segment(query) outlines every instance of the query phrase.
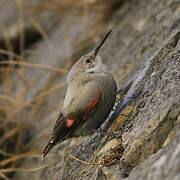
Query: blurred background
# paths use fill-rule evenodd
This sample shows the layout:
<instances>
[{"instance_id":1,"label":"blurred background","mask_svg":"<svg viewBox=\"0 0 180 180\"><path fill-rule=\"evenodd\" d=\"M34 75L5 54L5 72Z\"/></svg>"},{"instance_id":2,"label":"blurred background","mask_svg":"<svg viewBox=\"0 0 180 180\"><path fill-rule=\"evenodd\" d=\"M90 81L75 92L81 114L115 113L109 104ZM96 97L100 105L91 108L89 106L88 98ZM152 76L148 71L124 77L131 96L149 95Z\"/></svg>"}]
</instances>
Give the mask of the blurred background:
<instances>
[{"instance_id":1,"label":"blurred background","mask_svg":"<svg viewBox=\"0 0 180 180\"><path fill-rule=\"evenodd\" d=\"M121 7L124 1L112 0L113 1L101 0L85 0L87 1L67 0L60 1L58 0L1 0L0 3L0 168L0 179L11 179L17 171L39 171L37 170L49 165L47 164L36 166L41 160L41 154L42 148L49 137L50 126L52 126L60 110L65 94L66 84L65 80L67 72L74 62L83 55L91 50L99 40L101 34L106 33L108 29L112 27L114 23L109 23L111 17L113 13L117 8ZM28 159L28 168L22 165L24 159Z\"/></svg>"},{"instance_id":2,"label":"blurred background","mask_svg":"<svg viewBox=\"0 0 180 180\"><path fill-rule=\"evenodd\" d=\"M59 148L54 150L50 153L45 161L41 161L41 153L44 146L46 144L55 121L61 109L66 90L66 76L68 71L74 63L83 55L89 52L94 48L101 38L109 29L113 27L113 32L103 47L100 53L109 70L113 75L118 85L118 98L122 101L130 86L136 79L139 69L143 68L145 63L149 69L146 81L140 86L134 85L133 87L139 89L136 94L134 104L130 109L130 114L133 118L128 121L125 115L123 121L118 120L112 130L119 130L124 122L127 131L123 135L126 147L131 145L135 138L139 138L143 130L145 131L151 121L150 119L158 116L165 107L173 107L167 104L171 102L168 98L179 97L176 93L177 79L173 85L168 85L175 91L160 99L157 104L147 104L147 112L145 109L146 99L149 103L157 102L158 95L166 95L163 91L158 89L156 95L156 88L160 88L160 85L174 82L173 78L166 82L161 75L169 68L171 68L171 62L178 62L178 58L165 61L169 51L164 50L160 55L163 59L164 64L160 65L161 60L153 61L152 68L148 60L158 48L165 48L160 42L167 38L171 32L179 26L180 8L180 4L178 0L151 1L141 0L54 0L0 0L0 179L6 180L13 179L49 179L71 179L69 175L74 174L73 178L76 179L79 172L78 168L82 168L81 175L90 173L87 169L74 162L74 165L65 155L69 152L74 151L78 157L85 160L90 159L91 155L98 148L87 144L90 140L79 139L62 143ZM131 164L125 167L126 171L124 177L128 176L131 170L150 155L161 149L162 145L170 132L176 125L168 124L165 131L157 129L152 134L155 140L147 140L153 150L150 151L139 145L138 146L139 155L135 154L135 158L127 153L127 162ZM106 173L108 171L114 176L116 167L112 173L110 169L102 172ZM133 129L136 125L142 128ZM147 122L141 122L144 120L148 117ZM98 173L94 170L99 177L102 173ZM151 95L146 94L152 90ZM158 140L161 136L164 140ZM145 115L141 116L144 110ZM157 135L153 134L157 130ZM174 63L172 66L177 68ZM127 126L130 121L131 125ZM171 48L171 44L167 47ZM157 146L157 142L161 142ZM76 149L72 147L76 145ZM116 177L118 180L118 172ZM110 180L112 176L108 176Z\"/></svg>"}]
</instances>

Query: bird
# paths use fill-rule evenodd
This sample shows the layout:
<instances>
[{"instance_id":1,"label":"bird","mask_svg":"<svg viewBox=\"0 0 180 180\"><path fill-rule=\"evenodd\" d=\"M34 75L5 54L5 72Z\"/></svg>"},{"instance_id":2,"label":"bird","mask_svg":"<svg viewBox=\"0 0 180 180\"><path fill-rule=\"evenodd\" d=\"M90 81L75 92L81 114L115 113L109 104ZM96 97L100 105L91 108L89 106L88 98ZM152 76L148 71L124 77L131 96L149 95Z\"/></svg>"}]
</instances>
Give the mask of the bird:
<instances>
[{"instance_id":1,"label":"bird","mask_svg":"<svg viewBox=\"0 0 180 180\"><path fill-rule=\"evenodd\" d=\"M111 73L107 69L101 58L98 53L104 43L110 34L112 30L111 28L99 43L96 48L89 53L83 56L77 61L74 64L68 73L67 78L67 90L64 101L62 109L54 126L49 140L42 153L42 158L43 160L50 150L59 143L70 138L82 136L88 136L93 135L94 132L100 128L100 127L107 118L112 110L116 100L117 89L117 85Z\"/></svg>"}]
</instances>

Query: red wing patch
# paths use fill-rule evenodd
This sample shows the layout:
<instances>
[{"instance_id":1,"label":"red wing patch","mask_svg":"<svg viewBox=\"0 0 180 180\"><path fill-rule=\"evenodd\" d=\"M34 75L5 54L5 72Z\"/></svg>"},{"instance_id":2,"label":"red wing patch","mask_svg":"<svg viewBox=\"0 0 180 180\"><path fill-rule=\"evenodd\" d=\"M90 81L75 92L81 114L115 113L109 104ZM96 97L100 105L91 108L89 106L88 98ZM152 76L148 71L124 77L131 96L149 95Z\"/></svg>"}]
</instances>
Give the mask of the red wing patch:
<instances>
[{"instance_id":1,"label":"red wing patch","mask_svg":"<svg viewBox=\"0 0 180 180\"><path fill-rule=\"evenodd\" d=\"M75 122L77 120L73 119L67 119L66 124L67 129L68 128L72 126Z\"/></svg>"},{"instance_id":2,"label":"red wing patch","mask_svg":"<svg viewBox=\"0 0 180 180\"><path fill-rule=\"evenodd\" d=\"M99 93L95 98L96 99L94 99L90 102L86 111L86 113L83 117L83 120L86 120L88 116L88 113L91 112L102 96L103 95L103 91L101 89Z\"/></svg>"},{"instance_id":3,"label":"red wing patch","mask_svg":"<svg viewBox=\"0 0 180 180\"><path fill-rule=\"evenodd\" d=\"M86 120L89 114L93 109L98 102L102 96L103 95L103 91L101 89L99 93L90 103L89 102L88 108L84 111L85 113L83 117L82 118L83 121ZM74 124L80 121L77 119L67 119L66 122L66 127L69 128Z\"/></svg>"}]
</instances>

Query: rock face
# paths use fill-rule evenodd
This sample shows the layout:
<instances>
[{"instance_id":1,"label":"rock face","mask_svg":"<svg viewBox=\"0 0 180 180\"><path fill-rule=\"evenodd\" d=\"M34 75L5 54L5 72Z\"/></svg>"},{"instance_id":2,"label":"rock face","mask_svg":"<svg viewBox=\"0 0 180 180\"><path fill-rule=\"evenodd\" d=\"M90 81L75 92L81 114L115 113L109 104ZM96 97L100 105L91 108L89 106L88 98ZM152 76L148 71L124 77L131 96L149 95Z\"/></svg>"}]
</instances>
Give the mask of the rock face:
<instances>
[{"instance_id":1,"label":"rock face","mask_svg":"<svg viewBox=\"0 0 180 180\"><path fill-rule=\"evenodd\" d=\"M143 180L180 179L180 83L180 2L176 0L167 0L160 3L158 0L147 1L143 0L126 1L122 4L114 0L107 9L108 2L101 0L103 12L108 12L108 17L105 18L108 27L114 24L113 34L101 52L102 59L107 65L114 76L118 85L118 92L117 96L121 101L116 105L115 110L102 126L109 132L105 135L96 133L90 137L85 137L69 140L62 143L52 151L48 157L42 162L39 157L32 159L26 158L20 161L18 167L29 169L30 172L23 171L13 174L14 179L36 179L50 180L51 179L63 180L68 179L90 179L95 180L112 179ZM25 72L23 68L19 68L19 72L23 77L23 81L34 86L32 86L22 93L25 85L15 76L15 72L10 75L14 81L10 83L13 88L10 95L14 97L21 92L24 96L24 100L27 104L21 104L17 107L22 109L11 118L21 117L27 132L22 133L23 137L29 135L33 140L28 147L32 150L36 148L43 147L47 140L49 133L58 114L59 108L57 108L58 104L62 105L65 92L65 83L66 71L78 56L78 58L85 52L95 43L89 40L94 35L84 36L81 26L84 22L82 17L76 17L72 20L68 18L62 18L58 19L58 13L50 12L38 16L42 27L46 30L48 39L41 38L33 46L31 51L26 50L25 58L27 62L50 66L61 67L61 72L50 72L46 73L42 70L29 69ZM84 28L85 32L99 23L93 16L98 12L94 11L89 13L92 20L87 22ZM46 110L37 106L43 106L54 107L54 110ZM43 167L45 164L46 168L34 169L38 166ZM27 22L27 29L31 28L31 24ZM0 84L0 88L3 93L3 84ZM1 19L6 19L6 16L2 16L0 12ZM64 17L70 12L63 12ZM35 104L37 109L33 109L32 104ZM114 131L114 135L107 135ZM71 39L71 44L69 47L69 39ZM81 47L77 51L77 46ZM80 160L75 160L74 156ZM12 110L16 112L17 108Z\"/></svg>"},{"instance_id":2,"label":"rock face","mask_svg":"<svg viewBox=\"0 0 180 180\"><path fill-rule=\"evenodd\" d=\"M180 176L180 170L179 165L180 163L179 158L180 152L179 143L180 139L179 134L178 132L177 135L168 146L164 149L160 150L155 154L151 156L147 159L139 166L138 166L134 169L133 170L130 175L127 179L132 180L137 179L142 180L146 179L149 180L168 179L178 180Z\"/></svg>"}]
</instances>

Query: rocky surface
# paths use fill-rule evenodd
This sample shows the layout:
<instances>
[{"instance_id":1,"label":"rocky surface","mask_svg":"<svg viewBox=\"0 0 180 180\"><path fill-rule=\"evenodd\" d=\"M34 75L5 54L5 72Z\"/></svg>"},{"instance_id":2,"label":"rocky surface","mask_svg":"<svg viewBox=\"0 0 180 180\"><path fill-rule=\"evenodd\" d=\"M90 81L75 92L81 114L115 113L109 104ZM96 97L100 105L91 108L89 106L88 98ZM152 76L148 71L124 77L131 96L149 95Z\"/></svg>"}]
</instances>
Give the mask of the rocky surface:
<instances>
[{"instance_id":1,"label":"rocky surface","mask_svg":"<svg viewBox=\"0 0 180 180\"><path fill-rule=\"evenodd\" d=\"M102 25L100 33L103 34L108 27L114 26L113 34L109 39L101 52L104 61L114 76L118 85L118 97L120 101L116 106L115 110L103 126L109 134L114 133L114 135L105 135L96 133L91 137L86 137L78 138L63 142L51 152L44 162L40 160L40 152L27 158L23 159L19 162L18 167L27 169L13 174L13 179L42 179L46 180L55 179L90 179L94 180L113 179L154 179L180 179L180 90L180 2L176 0L169 0L161 2L154 0L150 2L140 0L126 1L122 4L115 1L106 7L108 3L104 0L102 0L101 12L108 13L104 19L106 24ZM66 75L66 71L75 60L92 48L98 35L94 33L99 29L95 28L99 22L99 19L92 18L84 24L84 16L79 16L71 18L66 18L70 11L56 11L48 11L34 17L40 24L45 33L43 36L31 44L30 48L25 49L24 57L27 62L50 66L54 67L58 67L60 72L48 71L33 68L29 69L19 68L18 72L23 78L23 82L19 80L19 76L16 75L17 72L12 72L10 86L14 88L10 90L10 96L16 98L19 102L17 106L13 106L13 113L8 117L15 124L15 119L21 119L25 128L26 132L22 131L22 136L27 139L27 134L31 140L26 146L31 149L42 148L46 142L64 98L66 88L64 83ZM89 17L102 17L98 13L90 9ZM0 18L6 22L5 12L0 12ZM25 29L33 29L31 22L26 21L27 24ZM1 94L4 92L3 82L0 86ZM14 13L18 13L13 11L10 18L14 22ZM6 99L1 96L4 104L6 103ZM80 159L80 161L72 157L72 155ZM0 33L0 42L3 41ZM24 149L24 143L20 147ZM44 109L37 106L47 107ZM28 16L24 11L26 19ZM27 151L26 147L23 151ZM45 164L46 168L42 168Z\"/></svg>"},{"instance_id":2,"label":"rocky surface","mask_svg":"<svg viewBox=\"0 0 180 180\"><path fill-rule=\"evenodd\" d=\"M180 164L179 158L180 152L179 144L180 138L179 132L178 131L177 135L168 146L164 149L159 150L157 153L151 156L147 159L139 166L138 166L134 169L133 170L130 175L127 179L132 180L136 179L141 180L145 180L143 179L151 180L168 179L178 180L180 176L180 168L179 164Z\"/></svg>"}]
</instances>

